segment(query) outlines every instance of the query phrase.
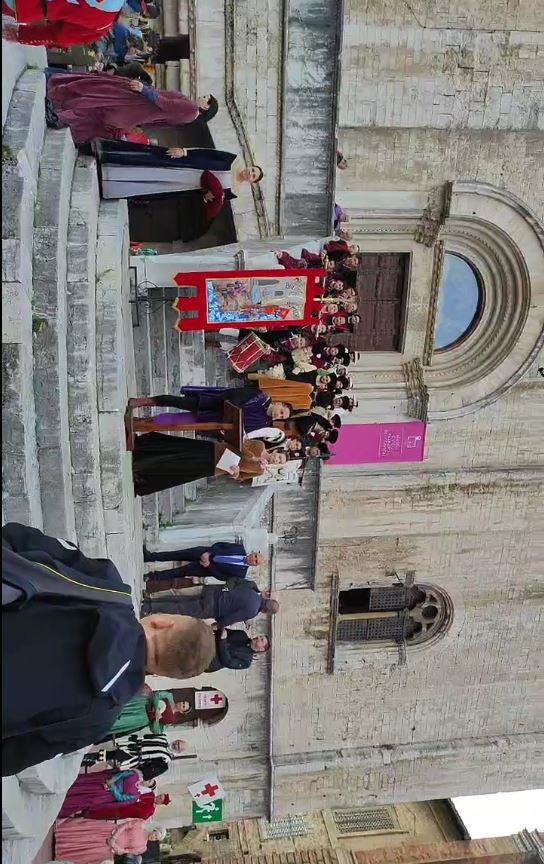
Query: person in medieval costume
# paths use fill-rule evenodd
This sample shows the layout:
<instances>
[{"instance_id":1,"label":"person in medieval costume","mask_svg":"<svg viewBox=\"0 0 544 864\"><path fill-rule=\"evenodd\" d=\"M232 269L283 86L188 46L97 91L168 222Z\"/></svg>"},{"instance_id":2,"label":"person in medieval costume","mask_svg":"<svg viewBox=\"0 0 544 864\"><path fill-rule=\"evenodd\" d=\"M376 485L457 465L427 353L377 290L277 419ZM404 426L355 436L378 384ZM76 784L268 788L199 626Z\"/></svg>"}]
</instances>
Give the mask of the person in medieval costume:
<instances>
[{"instance_id":1,"label":"person in medieval costume","mask_svg":"<svg viewBox=\"0 0 544 864\"><path fill-rule=\"evenodd\" d=\"M190 123L201 117L208 120L217 113L217 101L209 94L194 101L180 93L172 91L163 91L144 85L140 80L131 80L106 73L79 73L57 74L48 70L47 98L60 124L70 127L75 144L80 144L99 138L117 137L119 131L143 125L155 128L176 126Z\"/></svg>"},{"instance_id":2,"label":"person in medieval costume","mask_svg":"<svg viewBox=\"0 0 544 864\"><path fill-rule=\"evenodd\" d=\"M215 149L148 146L135 144L127 145L118 141L102 140L96 146L97 156L101 169L102 198L131 198L146 199L155 196L197 191L201 192L208 222L212 221L220 212L226 200L235 198L241 183L258 183L263 178L263 170L258 166L241 167L235 154Z\"/></svg>"}]
</instances>

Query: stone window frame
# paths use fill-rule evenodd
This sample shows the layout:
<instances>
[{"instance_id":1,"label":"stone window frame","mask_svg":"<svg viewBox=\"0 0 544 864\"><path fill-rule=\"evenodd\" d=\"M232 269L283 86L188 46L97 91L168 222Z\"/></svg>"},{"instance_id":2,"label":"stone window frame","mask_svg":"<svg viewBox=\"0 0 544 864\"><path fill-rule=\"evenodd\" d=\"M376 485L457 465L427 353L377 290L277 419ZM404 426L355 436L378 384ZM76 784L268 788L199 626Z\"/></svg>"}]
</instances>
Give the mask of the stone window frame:
<instances>
[{"instance_id":1,"label":"stone window frame","mask_svg":"<svg viewBox=\"0 0 544 864\"><path fill-rule=\"evenodd\" d=\"M339 574L336 570L331 577L331 586L328 641L325 668L326 674L334 674L337 645L351 646L355 650L365 654L385 651L397 656L401 665L407 662L407 657L417 651L427 649L441 641L450 630L454 617L453 601L445 589L432 583L415 580L412 584L428 593L438 595L441 605L439 618L435 626L420 635L397 644L394 640L365 640L349 642L337 639L338 625L343 616L339 612L339 594L343 587L339 585ZM391 573L384 578L383 584L362 584L358 586L351 585L350 587L370 588L391 587ZM415 574L411 571L405 575L410 581L414 580ZM359 617L364 618L366 613L361 613Z\"/></svg>"}]
</instances>

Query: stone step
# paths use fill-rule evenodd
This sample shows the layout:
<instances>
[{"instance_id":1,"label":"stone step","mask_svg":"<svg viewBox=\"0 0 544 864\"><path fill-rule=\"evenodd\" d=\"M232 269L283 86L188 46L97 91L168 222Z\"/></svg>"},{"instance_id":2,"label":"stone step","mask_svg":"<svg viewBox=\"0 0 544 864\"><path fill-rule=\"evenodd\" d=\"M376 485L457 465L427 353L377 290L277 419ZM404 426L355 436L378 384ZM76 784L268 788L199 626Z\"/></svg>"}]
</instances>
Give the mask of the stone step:
<instances>
[{"instance_id":1,"label":"stone step","mask_svg":"<svg viewBox=\"0 0 544 864\"><path fill-rule=\"evenodd\" d=\"M77 537L83 552L91 556L103 558L106 554L106 540L100 476L100 438L99 434L96 353L96 252L99 200L97 173L94 160L89 157L78 157L74 171L68 232L67 269L68 298L67 311L68 328L67 333L68 397L70 421L70 443L72 466L72 486Z\"/></svg>"},{"instance_id":2,"label":"stone step","mask_svg":"<svg viewBox=\"0 0 544 864\"><path fill-rule=\"evenodd\" d=\"M141 502L134 497L131 454L127 452L124 422L124 413L129 395L136 393L136 373L134 357L132 314L130 301L128 212L126 201L101 202L98 219L96 313L98 393L101 486L108 557L115 563L125 580L132 584L134 597L138 602L143 585L142 522Z\"/></svg>"},{"instance_id":3,"label":"stone step","mask_svg":"<svg viewBox=\"0 0 544 864\"><path fill-rule=\"evenodd\" d=\"M2 192L2 311L3 435L3 505L6 518L42 527L42 515L37 454L35 408L32 381L33 376L32 353L32 263L34 204L36 199L39 159L43 143L45 126L44 111L45 78L41 70L24 70L13 89L3 129Z\"/></svg>"},{"instance_id":4,"label":"stone step","mask_svg":"<svg viewBox=\"0 0 544 864\"><path fill-rule=\"evenodd\" d=\"M47 64L47 57L46 50L41 47L26 46L2 40L2 129L4 127L13 91L20 76L27 67L44 68Z\"/></svg>"},{"instance_id":5,"label":"stone step","mask_svg":"<svg viewBox=\"0 0 544 864\"><path fill-rule=\"evenodd\" d=\"M72 473L69 433L67 347L67 242L72 180L76 154L69 130L49 130L46 134L41 161L34 221L33 286L32 312L33 320L34 390L40 488L44 530L50 535L76 540L72 487Z\"/></svg>"},{"instance_id":6,"label":"stone step","mask_svg":"<svg viewBox=\"0 0 544 864\"><path fill-rule=\"evenodd\" d=\"M80 768L82 751L74 754L58 757L28 769L15 776L2 778L2 857L11 864L29 864L41 846L62 805L67 790L74 781Z\"/></svg>"}]
</instances>

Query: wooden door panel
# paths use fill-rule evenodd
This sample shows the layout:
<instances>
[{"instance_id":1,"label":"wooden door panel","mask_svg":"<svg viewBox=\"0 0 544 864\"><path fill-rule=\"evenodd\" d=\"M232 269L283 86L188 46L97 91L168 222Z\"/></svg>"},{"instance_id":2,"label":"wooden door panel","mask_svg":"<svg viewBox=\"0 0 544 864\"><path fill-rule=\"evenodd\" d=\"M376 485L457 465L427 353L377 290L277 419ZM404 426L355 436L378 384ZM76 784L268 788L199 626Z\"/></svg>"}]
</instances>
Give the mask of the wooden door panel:
<instances>
[{"instance_id":1,"label":"wooden door panel","mask_svg":"<svg viewBox=\"0 0 544 864\"><path fill-rule=\"evenodd\" d=\"M364 253L359 256L360 261L357 276L358 310L361 320L353 334L339 334L331 339L332 344L345 343L351 350L366 351L399 351L401 345L405 296L406 298L409 255L404 253Z\"/></svg>"}]
</instances>

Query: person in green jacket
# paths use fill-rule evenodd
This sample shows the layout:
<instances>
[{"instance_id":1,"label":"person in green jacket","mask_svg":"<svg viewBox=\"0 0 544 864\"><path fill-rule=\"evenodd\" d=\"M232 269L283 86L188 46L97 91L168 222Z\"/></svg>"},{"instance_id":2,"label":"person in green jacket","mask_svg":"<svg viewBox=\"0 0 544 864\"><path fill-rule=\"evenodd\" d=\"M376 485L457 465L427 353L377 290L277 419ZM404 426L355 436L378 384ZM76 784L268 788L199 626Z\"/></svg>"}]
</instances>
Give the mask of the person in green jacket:
<instances>
[{"instance_id":1,"label":"person in green jacket","mask_svg":"<svg viewBox=\"0 0 544 864\"><path fill-rule=\"evenodd\" d=\"M125 705L114 724L109 734L98 743L111 739L133 734L147 727L155 734L162 734L165 725L179 724L183 722L183 716L191 711L190 703L184 700L176 702L171 692L167 691L153 691L146 685L142 692Z\"/></svg>"}]
</instances>

